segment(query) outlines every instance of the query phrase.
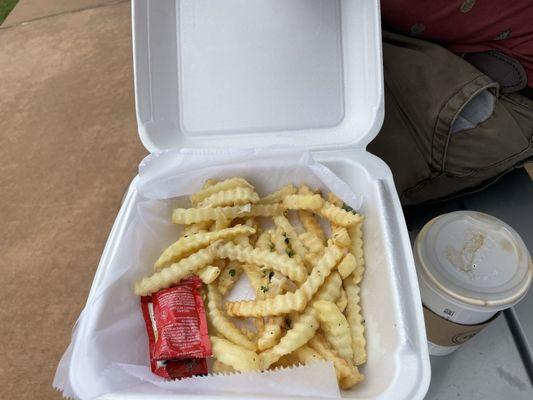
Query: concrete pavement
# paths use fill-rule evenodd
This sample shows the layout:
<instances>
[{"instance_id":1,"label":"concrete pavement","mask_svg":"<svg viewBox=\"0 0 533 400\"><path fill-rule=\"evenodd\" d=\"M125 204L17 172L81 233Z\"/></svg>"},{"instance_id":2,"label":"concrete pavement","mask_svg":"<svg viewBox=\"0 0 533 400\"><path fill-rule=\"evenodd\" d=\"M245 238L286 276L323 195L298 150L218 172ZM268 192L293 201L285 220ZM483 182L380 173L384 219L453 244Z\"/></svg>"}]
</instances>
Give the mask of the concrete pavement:
<instances>
[{"instance_id":1,"label":"concrete pavement","mask_svg":"<svg viewBox=\"0 0 533 400\"><path fill-rule=\"evenodd\" d=\"M70 339L70 331L84 304L104 245L119 207L122 196L146 152L138 138L134 110L130 16L130 3L125 1L103 5L101 0L97 7L42 16L29 22L0 28L0 189L0 219L2 226L0 237L0 391L5 399L50 399L62 397L51 386L57 364Z\"/></svg>"},{"instance_id":2,"label":"concrete pavement","mask_svg":"<svg viewBox=\"0 0 533 400\"><path fill-rule=\"evenodd\" d=\"M113 4L125 0L19 0L16 6L3 23L1 27L8 27L35 20L65 13L78 11L91 8Z\"/></svg>"}]
</instances>

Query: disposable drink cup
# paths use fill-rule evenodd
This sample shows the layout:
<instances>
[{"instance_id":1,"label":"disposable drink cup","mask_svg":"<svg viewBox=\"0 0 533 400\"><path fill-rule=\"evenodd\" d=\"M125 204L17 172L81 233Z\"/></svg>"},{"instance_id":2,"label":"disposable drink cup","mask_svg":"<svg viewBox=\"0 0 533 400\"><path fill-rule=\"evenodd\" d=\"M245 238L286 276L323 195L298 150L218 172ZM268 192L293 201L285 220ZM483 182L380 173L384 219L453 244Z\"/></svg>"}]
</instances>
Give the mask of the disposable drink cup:
<instances>
[{"instance_id":1,"label":"disposable drink cup","mask_svg":"<svg viewBox=\"0 0 533 400\"><path fill-rule=\"evenodd\" d=\"M428 222L417 236L414 246L414 254L424 311L429 350L431 355L448 355L474 336L497 317L501 311L514 305L524 297L530 287L533 273L531 258L526 246L515 230L501 220L486 214L470 211L459 211L442 215Z\"/></svg>"}]
</instances>

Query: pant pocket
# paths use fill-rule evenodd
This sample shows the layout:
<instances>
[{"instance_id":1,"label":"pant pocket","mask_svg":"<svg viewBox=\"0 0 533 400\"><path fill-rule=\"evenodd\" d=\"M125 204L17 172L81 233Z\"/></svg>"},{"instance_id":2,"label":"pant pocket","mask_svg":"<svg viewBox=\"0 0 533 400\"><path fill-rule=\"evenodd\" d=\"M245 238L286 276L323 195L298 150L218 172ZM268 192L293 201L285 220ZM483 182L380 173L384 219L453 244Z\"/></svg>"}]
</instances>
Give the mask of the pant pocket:
<instances>
[{"instance_id":1,"label":"pant pocket","mask_svg":"<svg viewBox=\"0 0 533 400\"><path fill-rule=\"evenodd\" d=\"M529 109L526 105L514 102L506 96L498 97L491 115L482 122L473 127L461 130L457 132L452 132L452 127L462 110L452 106L446 109L447 114L443 118L439 118L434 135L432 160L434 164L441 172L455 176L470 176L473 172L494 169L495 172L508 164L509 168L528 155L531 149L531 142L533 130L533 108ZM449 114L451 109L455 114Z\"/></svg>"},{"instance_id":2,"label":"pant pocket","mask_svg":"<svg viewBox=\"0 0 533 400\"><path fill-rule=\"evenodd\" d=\"M476 171L493 168L503 164L510 163L511 165L520 160L522 155L526 155L531 147L531 137L527 137L522 127L517 122L501 104L497 104L491 117L474 128L449 135L449 141L446 151L443 170L450 174L461 175ZM530 123L533 127L533 118Z\"/></svg>"}]
</instances>

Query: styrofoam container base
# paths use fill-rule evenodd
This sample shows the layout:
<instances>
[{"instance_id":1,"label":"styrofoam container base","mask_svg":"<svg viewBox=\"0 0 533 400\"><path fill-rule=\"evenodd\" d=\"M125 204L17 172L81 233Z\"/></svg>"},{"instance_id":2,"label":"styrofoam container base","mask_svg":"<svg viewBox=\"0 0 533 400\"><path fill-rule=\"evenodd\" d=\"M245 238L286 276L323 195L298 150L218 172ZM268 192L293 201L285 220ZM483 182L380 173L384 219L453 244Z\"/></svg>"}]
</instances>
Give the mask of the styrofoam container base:
<instances>
[{"instance_id":1,"label":"styrofoam container base","mask_svg":"<svg viewBox=\"0 0 533 400\"><path fill-rule=\"evenodd\" d=\"M362 368L365 378L364 382L351 390L341 392L344 398L380 399L422 399L429 384L430 370L424 326L420 310L420 298L407 234L399 203L388 171L381 160L367 153L330 151L314 154L315 159L325 165L341 179L365 195L361 212L365 217L364 229L366 269L361 292L363 315L365 319L368 361ZM117 263L110 262L112 255L120 251L126 229L135 215L137 205L142 198L137 192L134 180L125 199L107 244L87 302L91 302L106 274L113 272L109 269ZM119 393L103 396L110 399L125 399L144 398L163 399L169 397L168 393L147 384L138 386ZM76 360L83 357L74 341L74 351L70 369L70 381L82 394L84 387L98 377L90 371L78 369ZM104 303L92 308L92 314L85 318L78 328L77 338L83 337L85 329L95 324L105 315L105 310L114 307L114 300L109 299L109 304ZM180 395L172 393L173 399Z\"/></svg>"}]
</instances>

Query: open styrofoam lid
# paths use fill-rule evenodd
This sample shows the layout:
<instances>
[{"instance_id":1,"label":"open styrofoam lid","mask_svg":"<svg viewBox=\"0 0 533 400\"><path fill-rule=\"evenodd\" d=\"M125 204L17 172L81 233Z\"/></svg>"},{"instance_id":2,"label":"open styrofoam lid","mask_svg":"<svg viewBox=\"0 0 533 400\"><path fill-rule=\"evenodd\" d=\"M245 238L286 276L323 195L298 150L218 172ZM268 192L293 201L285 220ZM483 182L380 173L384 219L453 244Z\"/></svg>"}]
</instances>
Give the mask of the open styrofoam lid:
<instances>
[{"instance_id":1,"label":"open styrofoam lid","mask_svg":"<svg viewBox=\"0 0 533 400\"><path fill-rule=\"evenodd\" d=\"M532 268L530 256L526 246L518 234L508 225L496 218L486 214L470 211L459 211L443 215L429 222L420 233L415 245L415 252L419 276L434 287L458 301L477 306L498 309L509 307L521 299L527 291L531 283L532 275Z\"/></svg>"},{"instance_id":2,"label":"open styrofoam lid","mask_svg":"<svg viewBox=\"0 0 533 400\"><path fill-rule=\"evenodd\" d=\"M260 147L274 145L297 145L315 149L339 148L349 146L365 147L379 131L383 117L383 89L379 0L230 0L218 1L194 0L134 1L133 16L135 87L138 124L142 141L150 151L172 148L195 147Z\"/></svg>"}]
</instances>

